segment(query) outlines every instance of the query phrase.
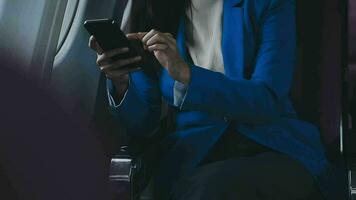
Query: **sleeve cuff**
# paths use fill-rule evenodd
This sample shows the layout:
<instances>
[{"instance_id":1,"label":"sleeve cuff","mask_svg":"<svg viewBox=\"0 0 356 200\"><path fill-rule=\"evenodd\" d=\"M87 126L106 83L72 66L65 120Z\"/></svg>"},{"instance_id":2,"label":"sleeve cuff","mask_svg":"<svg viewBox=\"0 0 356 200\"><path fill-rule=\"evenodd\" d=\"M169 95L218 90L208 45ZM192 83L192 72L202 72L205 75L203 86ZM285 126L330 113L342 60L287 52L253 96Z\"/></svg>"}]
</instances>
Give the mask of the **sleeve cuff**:
<instances>
[{"instance_id":1,"label":"sleeve cuff","mask_svg":"<svg viewBox=\"0 0 356 200\"><path fill-rule=\"evenodd\" d=\"M174 106L178 107L182 107L181 106L187 93L187 86L184 84L178 81L175 81L173 90L174 102Z\"/></svg>"},{"instance_id":2,"label":"sleeve cuff","mask_svg":"<svg viewBox=\"0 0 356 200\"><path fill-rule=\"evenodd\" d=\"M214 72L200 67L199 66L191 65L190 71L191 73L190 82L187 86L186 92L184 96L180 105L180 110L187 110L207 108L211 109L210 107L216 104L221 97L221 90L225 87L221 87L221 85L224 85L224 75L218 72Z\"/></svg>"},{"instance_id":3,"label":"sleeve cuff","mask_svg":"<svg viewBox=\"0 0 356 200\"><path fill-rule=\"evenodd\" d=\"M115 94L115 87L112 82L112 81L107 79L107 93L109 102L109 106L112 107L117 108L121 106L126 98L128 91L127 89L121 101L119 102L115 101L115 98L113 97ZM129 87L130 85L130 78L129 80Z\"/></svg>"}]
</instances>

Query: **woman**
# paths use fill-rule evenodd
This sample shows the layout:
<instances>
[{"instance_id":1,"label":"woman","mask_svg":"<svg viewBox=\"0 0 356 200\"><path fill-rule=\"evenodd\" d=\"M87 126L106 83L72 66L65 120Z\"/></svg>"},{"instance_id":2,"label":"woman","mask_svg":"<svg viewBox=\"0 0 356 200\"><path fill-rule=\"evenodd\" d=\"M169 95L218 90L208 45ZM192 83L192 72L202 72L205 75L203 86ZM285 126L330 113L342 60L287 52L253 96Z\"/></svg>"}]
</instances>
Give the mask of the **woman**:
<instances>
[{"instance_id":1,"label":"woman","mask_svg":"<svg viewBox=\"0 0 356 200\"><path fill-rule=\"evenodd\" d=\"M295 3L291 0L244 0L207 0L175 1L153 0L147 2L153 29L147 32L127 34L128 38L141 40L146 50L152 52L162 66L157 74L141 70L139 65L136 69L125 69L126 64L138 63L142 58L138 57L121 60L111 61L111 57L127 52L127 47L103 53L92 37L89 45L99 53L97 63L109 80L109 97L112 114L122 120L129 134L135 137L148 137L159 124L161 112L161 96L175 112L175 130L164 140L171 145L162 158L154 179L157 199L317 199L322 199L319 189L323 190L325 198L335 199L337 195L327 188L331 185L325 184L328 180L331 168L324 154L317 129L309 123L298 120L289 99L289 93L296 57Z\"/></svg>"}]
</instances>

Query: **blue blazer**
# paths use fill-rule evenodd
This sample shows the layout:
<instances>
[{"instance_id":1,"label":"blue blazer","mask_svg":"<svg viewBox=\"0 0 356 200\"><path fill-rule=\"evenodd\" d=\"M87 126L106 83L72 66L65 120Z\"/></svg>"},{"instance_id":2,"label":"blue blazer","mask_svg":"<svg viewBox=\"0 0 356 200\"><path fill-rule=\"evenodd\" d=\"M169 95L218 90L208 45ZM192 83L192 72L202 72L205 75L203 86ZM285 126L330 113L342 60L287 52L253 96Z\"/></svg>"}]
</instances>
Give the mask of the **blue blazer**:
<instances>
[{"instance_id":1,"label":"blue blazer","mask_svg":"<svg viewBox=\"0 0 356 200\"><path fill-rule=\"evenodd\" d=\"M168 140L174 141L174 145L162 159L159 172L156 177L156 182L161 190L162 197L167 197L174 182L182 173L187 173L199 163L226 129L229 123L234 122L238 132L263 145L288 155L303 164L314 177L326 197L330 199L339 199L335 185L338 181L333 168L326 158L318 129L313 125L298 119L289 98L289 93L292 81L294 67L296 63L296 37L295 4L294 0L224 0L222 46L225 74L210 71L195 65L191 64L191 79L182 105L177 109L176 124L177 129L174 133L170 133ZM166 70L162 69L158 77L153 74L142 72L135 72L130 75L130 85L124 100L120 106L111 106L112 114L125 124L128 134L146 138L158 126L161 113L161 103L162 99L173 107L173 93L174 81L168 74ZM188 62L185 44L184 18L180 24L177 42L181 54Z\"/></svg>"}]
</instances>

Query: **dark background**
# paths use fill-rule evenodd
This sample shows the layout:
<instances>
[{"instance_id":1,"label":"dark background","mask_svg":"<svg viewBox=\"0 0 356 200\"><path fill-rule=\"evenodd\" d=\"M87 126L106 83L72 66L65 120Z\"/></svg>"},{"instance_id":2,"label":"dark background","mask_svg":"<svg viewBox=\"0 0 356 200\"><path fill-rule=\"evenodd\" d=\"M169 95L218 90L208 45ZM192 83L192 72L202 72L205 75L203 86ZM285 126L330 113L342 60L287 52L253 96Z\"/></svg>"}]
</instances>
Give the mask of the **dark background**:
<instances>
[{"instance_id":1,"label":"dark background","mask_svg":"<svg viewBox=\"0 0 356 200\"><path fill-rule=\"evenodd\" d=\"M344 104L344 113L351 114L345 116L350 117L355 109L351 104L354 102L352 84L345 90L343 90L345 79L356 78L352 69L350 73L345 73L342 67L347 66L348 62L352 63L356 63L356 57L354 48L350 51L348 56L346 47L356 43L355 37L350 38L348 43L348 36L346 30L346 8L343 0L297 0L298 50L298 65L295 75L295 82L292 91L292 95L294 103L299 115L303 119L319 125L321 132L321 136L329 151L332 159L338 154L338 143L340 119L342 112L342 101ZM38 91L35 87L31 87L30 80L23 80L14 82L9 74L13 74L13 78L21 76L8 72L2 72L0 75L1 79L7 78L11 84L7 84L3 81L1 86L7 86L16 91L20 91L24 89L24 84L29 91L37 91L31 96L40 95L33 100L38 103L33 105L34 113L37 107L43 110L48 110L63 120L67 120L66 116L62 114L60 109L56 110L51 108L55 103L46 104L42 104L43 100L38 97L43 97L47 98L47 94ZM96 153L104 149L105 155L110 155L119 149L117 136L110 131L116 127L112 127L103 131L105 132L98 135L103 144ZM0 167L0 195L0 199L18 199L18 192L13 189L5 171ZM10 102L4 103L4 99L0 97L0 105L6 105L6 109L10 109L16 113L16 102ZM63 131L73 131L73 126L69 125L59 129ZM19 65L12 61L2 62L3 65ZM24 127L16 127L24 133L29 131ZM53 129L52 123L48 122L47 130ZM18 121L13 121L13 126L19 126ZM19 146L18 151L25 151L27 150ZM24 98L21 92L17 98ZM81 159L72 162L86 162ZM105 178L98 178L98 181L103 181ZM78 189L85 190L78 184ZM348 127L352 127L352 123L348 123ZM23 115L24 119L31 116ZM350 92L347 97L345 91ZM351 32L355 35L354 29L349 29L354 32ZM104 171L99 177L106 173ZM67 152L70 154L70 147ZM349 21L355 24L355 21ZM41 122L36 125L40 126ZM75 148L74 142L72 147ZM78 175L72 174L73 177ZM33 162L40 162L35 160Z\"/></svg>"}]
</instances>

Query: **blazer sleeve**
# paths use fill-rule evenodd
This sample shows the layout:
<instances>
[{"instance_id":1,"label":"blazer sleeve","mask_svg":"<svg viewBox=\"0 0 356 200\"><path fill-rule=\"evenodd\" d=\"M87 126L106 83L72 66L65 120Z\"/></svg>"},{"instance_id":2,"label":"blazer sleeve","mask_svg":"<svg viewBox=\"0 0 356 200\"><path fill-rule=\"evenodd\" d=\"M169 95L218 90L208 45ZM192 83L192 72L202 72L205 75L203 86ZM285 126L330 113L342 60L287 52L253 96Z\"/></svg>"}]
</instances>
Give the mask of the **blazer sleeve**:
<instances>
[{"instance_id":1,"label":"blazer sleeve","mask_svg":"<svg viewBox=\"0 0 356 200\"><path fill-rule=\"evenodd\" d=\"M260 31L258 31L259 39L253 74L250 80L242 79L230 79L222 74L210 71L198 66L191 65L191 80L188 86L187 93L180 107L181 110L198 110L221 116L244 123L258 124L259 123L267 123L280 117L281 113L281 104L288 96L293 75L293 71L296 59L296 47L295 6L293 1L282 0L278 1L271 1L266 13L261 21Z\"/></svg>"},{"instance_id":2,"label":"blazer sleeve","mask_svg":"<svg viewBox=\"0 0 356 200\"><path fill-rule=\"evenodd\" d=\"M158 87L157 79L152 75L147 74L142 71L137 71L130 74L130 82L129 87L123 99L118 106L110 102L110 108L111 114L123 124L129 136L150 136L159 125L160 118L161 112L161 96L160 91ZM108 94L109 99L110 101L110 94Z\"/></svg>"}]
</instances>

